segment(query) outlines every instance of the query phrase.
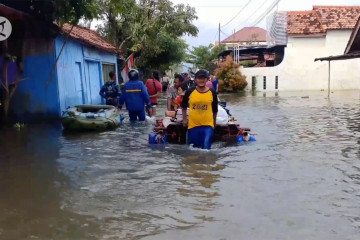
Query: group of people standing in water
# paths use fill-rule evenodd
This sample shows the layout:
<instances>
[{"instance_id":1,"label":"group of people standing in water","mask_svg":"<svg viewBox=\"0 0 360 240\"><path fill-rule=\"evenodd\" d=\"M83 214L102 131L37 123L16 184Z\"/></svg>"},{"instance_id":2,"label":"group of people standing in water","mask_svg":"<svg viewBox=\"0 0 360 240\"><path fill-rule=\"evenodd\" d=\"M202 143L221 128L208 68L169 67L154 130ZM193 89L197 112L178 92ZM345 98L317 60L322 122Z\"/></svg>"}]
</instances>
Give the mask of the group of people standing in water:
<instances>
[{"instance_id":1,"label":"group of people standing in water","mask_svg":"<svg viewBox=\"0 0 360 240\"><path fill-rule=\"evenodd\" d=\"M145 83L139 79L139 73L135 68L128 72L129 81L125 83L120 94L119 86L116 83L116 79L114 71L109 73L110 80L104 84L99 93L106 100L106 104L117 106L120 110L125 102L129 117L131 122L138 121L145 121L147 112L149 116L156 116L156 110L158 103L158 99L162 91L166 89L167 107L166 115L175 117L177 111L181 108L182 116L188 116L183 118L183 126L187 128L188 140L188 144L193 144L193 146L210 150L216 124L216 117L218 109L218 100L217 96L218 88L218 79L205 70L201 69L196 72L193 81L190 77L188 73L175 74L172 84L169 78L160 80L160 73L157 71L153 71L151 79L147 79Z\"/></svg>"}]
</instances>

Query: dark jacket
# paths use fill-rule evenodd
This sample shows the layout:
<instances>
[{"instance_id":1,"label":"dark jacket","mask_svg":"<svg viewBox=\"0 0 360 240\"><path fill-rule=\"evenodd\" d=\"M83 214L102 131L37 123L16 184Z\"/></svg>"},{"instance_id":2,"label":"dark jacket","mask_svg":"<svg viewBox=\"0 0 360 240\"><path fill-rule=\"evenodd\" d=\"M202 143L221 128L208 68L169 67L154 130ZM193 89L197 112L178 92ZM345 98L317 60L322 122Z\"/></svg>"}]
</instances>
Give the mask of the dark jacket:
<instances>
[{"instance_id":1,"label":"dark jacket","mask_svg":"<svg viewBox=\"0 0 360 240\"><path fill-rule=\"evenodd\" d=\"M111 105L117 105L118 101L118 97L120 96L120 89L118 85L117 85L115 81L112 81L110 80L103 85L99 92L100 96L106 99L106 104ZM113 98L110 100L108 100L108 98Z\"/></svg>"}]
</instances>

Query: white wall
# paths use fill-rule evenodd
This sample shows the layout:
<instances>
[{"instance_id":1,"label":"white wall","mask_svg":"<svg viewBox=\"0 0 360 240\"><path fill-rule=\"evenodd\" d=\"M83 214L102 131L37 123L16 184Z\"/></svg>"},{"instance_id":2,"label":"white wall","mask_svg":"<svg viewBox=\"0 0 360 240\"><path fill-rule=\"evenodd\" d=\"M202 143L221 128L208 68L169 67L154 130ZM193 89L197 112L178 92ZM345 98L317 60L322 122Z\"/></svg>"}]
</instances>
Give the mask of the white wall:
<instances>
[{"instance_id":1,"label":"white wall","mask_svg":"<svg viewBox=\"0 0 360 240\"><path fill-rule=\"evenodd\" d=\"M283 61L278 66L272 67L240 68L241 72L246 75L248 83L247 89L251 89L251 80L253 75L258 79L257 86L257 90L263 91L263 76L267 77L267 86L266 91L275 91L275 76L278 76L278 83L279 90L318 90L322 89L327 90L328 86L328 62L314 62L314 58L324 57L343 54L351 33L349 30L334 30L327 33L326 37L312 38L299 38L289 37ZM331 90L348 89L360 89L360 59L351 59L353 60L331 61Z\"/></svg>"}]
</instances>

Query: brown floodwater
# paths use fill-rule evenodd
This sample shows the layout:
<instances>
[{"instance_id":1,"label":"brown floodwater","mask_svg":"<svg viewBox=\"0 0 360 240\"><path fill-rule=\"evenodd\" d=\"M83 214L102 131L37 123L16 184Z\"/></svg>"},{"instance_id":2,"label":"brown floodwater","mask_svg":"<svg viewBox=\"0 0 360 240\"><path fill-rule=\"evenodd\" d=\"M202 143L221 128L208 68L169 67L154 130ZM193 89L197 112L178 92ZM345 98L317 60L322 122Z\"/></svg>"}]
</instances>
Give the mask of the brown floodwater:
<instances>
[{"instance_id":1,"label":"brown floodwater","mask_svg":"<svg viewBox=\"0 0 360 240\"><path fill-rule=\"evenodd\" d=\"M256 142L227 144L215 143L210 151L197 150L183 145L149 146L146 138L152 127L148 124L124 124L115 131L99 133L63 134L60 124L28 125L20 131L13 129L2 129L0 133L0 240L43 239L105 239L179 240L188 239L225 240L238 239L261 240L302 240L306 239L327 240L360 240L360 91L333 92L329 101L326 92L308 92L289 92L236 95L221 95L222 99L226 100L230 110L242 126L251 128L257 138ZM164 100L160 102L159 116L163 114L165 105Z\"/></svg>"}]
</instances>

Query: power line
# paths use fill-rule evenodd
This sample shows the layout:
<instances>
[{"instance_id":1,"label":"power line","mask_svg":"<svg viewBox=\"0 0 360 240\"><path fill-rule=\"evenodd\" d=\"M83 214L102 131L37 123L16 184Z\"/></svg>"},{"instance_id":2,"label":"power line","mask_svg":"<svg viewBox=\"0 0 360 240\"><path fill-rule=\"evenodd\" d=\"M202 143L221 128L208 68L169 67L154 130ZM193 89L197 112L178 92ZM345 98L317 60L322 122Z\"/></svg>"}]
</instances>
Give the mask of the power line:
<instances>
[{"instance_id":1,"label":"power line","mask_svg":"<svg viewBox=\"0 0 360 240\"><path fill-rule=\"evenodd\" d=\"M242 23L240 27L239 25L239 29L241 29L241 28L244 24L245 23L251 18L256 15L256 14L259 10L263 8L264 5L265 7L265 3L268 1L266 0L264 0L257 9L254 10L256 11L251 12L253 13L249 15L246 19L241 21ZM261 17L263 14L260 14Z\"/></svg>"},{"instance_id":2,"label":"power line","mask_svg":"<svg viewBox=\"0 0 360 240\"><path fill-rule=\"evenodd\" d=\"M230 20L228 22L221 27L224 27L230 23L244 10L249 4L252 0L249 0L241 10Z\"/></svg>"},{"instance_id":3,"label":"power line","mask_svg":"<svg viewBox=\"0 0 360 240\"><path fill-rule=\"evenodd\" d=\"M276 7L281 0L274 0L270 6L264 11L264 13L259 15L259 17L253 22L256 22L256 24L252 24L252 26L254 26L256 25L264 19L268 14L270 12ZM258 12L264 5L266 1L267 0L264 0L260 6L260 7L255 10L244 22L248 20ZM245 4L245 5L235 17L234 17L228 22L221 27L223 27L227 25L229 23L234 19L235 19L237 15L241 13L245 7L252 1L250 0ZM220 30L221 33L228 37L230 37L224 31Z\"/></svg>"},{"instance_id":4,"label":"power line","mask_svg":"<svg viewBox=\"0 0 360 240\"><path fill-rule=\"evenodd\" d=\"M215 32L215 34L213 38L211 38L215 40L213 41L216 42L218 33L219 32Z\"/></svg>"},{"instance_id":5,"label":"power line","mask_svg":"<svg viewBox=\"0 0 360 240\"><path fill-rule=\"evenodd\" d=\"M268 0L264 0L260 6L260 7L255 10L250 16L249 14L249 18L248 16L245 20L241 21L244 23L250 19L251 17L255 15L257 11L259 11L266 2Z\"/></svg>"},{"instance_id":6,"label":"power line","mask_svg":"<svg viewBox=\"0 0 360 240\"><path fill-rule=\"evenodd\" d=\"M274 9L278 4L281 0L275 0L271 6L264 12L264 14L259 17L252 26L255 26L259 23Z\"/></svg>"},{"instance_id":7,"label":"power line","mask_svg":"<svg viewBox=\"0 0 360 240\"><path fill-rule=\"evenodd\" d=\"M228 35L224 32L221 30L219 31L222 33L227 37L229 37L229 35Z\"/></svg>"}]
</instances>

